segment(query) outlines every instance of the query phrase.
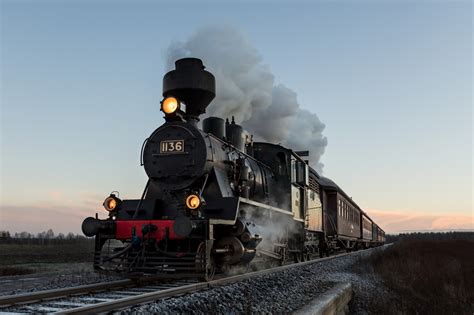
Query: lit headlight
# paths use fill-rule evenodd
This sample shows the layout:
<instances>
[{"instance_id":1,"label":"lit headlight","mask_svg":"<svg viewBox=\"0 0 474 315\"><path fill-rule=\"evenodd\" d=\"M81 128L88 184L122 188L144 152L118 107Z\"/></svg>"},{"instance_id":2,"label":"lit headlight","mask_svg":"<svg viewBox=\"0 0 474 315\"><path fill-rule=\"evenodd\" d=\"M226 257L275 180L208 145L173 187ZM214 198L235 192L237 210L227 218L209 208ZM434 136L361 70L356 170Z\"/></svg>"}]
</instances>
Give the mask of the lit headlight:
<instances>
[{"instance_id":1,"label":"lit headlight","mask_svg":"<svg viewBox=\"0 0 474 315\"><path fill-rule=\"evenodd\" d=\"M106 210L110 212L115 210L119 204L120 200L113 194L112 194L104 200L103 205Z\"/></svg>"},{"instance_id":2,"label":"lit headlight","mask_svg":"<svg viewBox=\"0 0 474 315\"><path fill-rule=\"evenodd\" d=\"M191 194L187 196L186 201L186 207L189 209L193 210L198 208L201 204L201 199L198 195L194 194Z\"/></svg>"},{"instance_id":3,"label":"lit headlight","mask_svg":"<svg viewBox=\"0 0 474 315\"><path fill-rule=\"evenodd\" d=\"M161 110L167 115L172 115L176 113L180 108L180 104L178 100L176 98L172 97L166 97L161 103Z\"/></svg>"}]
</instances>

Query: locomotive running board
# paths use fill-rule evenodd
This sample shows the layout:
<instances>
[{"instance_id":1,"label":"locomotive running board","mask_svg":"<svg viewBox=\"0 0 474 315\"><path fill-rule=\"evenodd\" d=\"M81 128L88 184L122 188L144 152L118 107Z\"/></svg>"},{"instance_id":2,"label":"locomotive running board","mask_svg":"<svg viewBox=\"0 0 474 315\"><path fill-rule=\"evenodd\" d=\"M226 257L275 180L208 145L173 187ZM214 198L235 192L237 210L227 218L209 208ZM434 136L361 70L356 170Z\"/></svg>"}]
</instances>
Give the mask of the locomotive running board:
<instances>
[{"instance_id":1,"label":"locomotive running board","mask_svg":"<svg viewBox=\"0 0 474 315\"><path fill-rule=\"evenodd\" d=\"M282 209L271 206L258 202L246 198L240 197L239 198L240 202L243 203L258 207L263 208L281 213L292 216L293 215L291 211L287 211Z\"/></svg>"},{"instance_id":2,"label":"locomotive running board","mask_svg":"<svg viewBox=\"0 0 474 315\"><path fill-rule=\"evenodd\" d=\"M265 204L248 199L247 198L239 197L240 203L242 203L250 205L257 207L263 208L268 210L273 211L284 214L289 216L293 216L293 213L290 211L285 210L280 208L278 208ZM292 218L296 221L304 222L304 219Z\"/></svg>"}]
</instances>

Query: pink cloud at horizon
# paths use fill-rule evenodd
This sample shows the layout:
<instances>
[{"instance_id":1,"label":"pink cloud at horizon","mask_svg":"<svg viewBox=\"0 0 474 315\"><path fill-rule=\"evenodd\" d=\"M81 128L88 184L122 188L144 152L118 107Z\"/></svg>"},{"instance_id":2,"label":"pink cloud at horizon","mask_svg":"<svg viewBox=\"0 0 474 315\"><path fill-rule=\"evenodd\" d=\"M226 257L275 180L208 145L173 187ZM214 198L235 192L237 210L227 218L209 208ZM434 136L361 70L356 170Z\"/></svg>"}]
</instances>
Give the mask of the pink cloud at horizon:
<instances>
[{"instance_id":1,"label":"pink cloud at horizon","mask_svg":"<svg viewBox=\"0 0 474 315\"><path fill-rule=\"evenodd\" d=\"M429 214L418 212L404 212L372 210L368 210L367 212L374 221L378 224L389 234L412 231L463 230L474 230L474 216L457 213L447 214Z\"/></svg>"},{"instance_id":2,"label":"pink cloud at horizon","mask_svg":"<svg viewBox=\"0 0 474 315\"><path fill-rule=\"evenodd\" d=\"M81 234L81 224L84 219L89 216L94 216L97 211L100 217L103 217L99 211L85 207L59 206L46 206L42 205L34 206L15 206L5 205L0 208L1 215L0 230L6 230L12 233L25 231L33 234L51 229L56 233L67 233L71 232Z\"/></svg>"},{"instance_id":3,"label":"pink cloud at horizon","mask_svg":"<svg viewBox=\"0 0 474 315\"><path fill-rule=\"evenodd\" d=\"M89 216L95 216L96 211L101 218L106 216L102 207L102 196L97 194L83 193L67 197L67 195L61 192L51 192L49 195L52 199L38 201L33 203L23 204L4 204L0 205L0 230L6 230L12 233L25 231L33 234L51 229L56 233L67 233L71 232L81 234L81 225L83 220Z\"/></svg>"}]
</instances>

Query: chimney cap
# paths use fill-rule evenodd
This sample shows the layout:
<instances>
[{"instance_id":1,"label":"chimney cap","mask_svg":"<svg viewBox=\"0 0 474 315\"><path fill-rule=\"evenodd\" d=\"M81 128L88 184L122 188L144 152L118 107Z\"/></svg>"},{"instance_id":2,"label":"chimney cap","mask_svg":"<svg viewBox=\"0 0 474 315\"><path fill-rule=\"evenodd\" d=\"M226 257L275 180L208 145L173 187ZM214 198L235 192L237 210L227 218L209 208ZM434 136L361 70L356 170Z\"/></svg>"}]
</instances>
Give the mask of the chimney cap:
<instances>
[{"instance_id":1,"label":"chimney cap","mask_svg":"<svg viewBox=\"0 0 474 315\"><path fill-rule=\"evenodd\" d=\"M176 69L168 72L163 78L163 96L166 97L172 96L176 98L180 101L186 104L186 116L198 116L204 113L206 108L215 96L215 78L211 73L205 70L202 60L195 58L184 58L176 61L175 64Z\"/></svg>"}]
</instances>

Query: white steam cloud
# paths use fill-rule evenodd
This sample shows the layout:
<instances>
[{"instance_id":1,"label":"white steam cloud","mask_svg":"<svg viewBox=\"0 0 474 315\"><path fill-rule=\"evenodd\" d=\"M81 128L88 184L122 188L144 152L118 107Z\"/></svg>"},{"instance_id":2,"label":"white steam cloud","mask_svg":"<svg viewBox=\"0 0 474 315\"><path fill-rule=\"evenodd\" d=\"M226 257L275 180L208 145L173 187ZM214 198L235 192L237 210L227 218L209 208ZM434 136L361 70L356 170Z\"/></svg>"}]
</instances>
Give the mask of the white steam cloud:
<instances>
[{"instance_id":1,"label":"white steam cloud","mask_svg":"<svg viewBox=\"0 0 474 315\"><path fill-rule=\"evenodd\" d=\"M230 27L207 27L199 30L186 41L173 43L168 49L167 64L168 70L174 69L174 62L178 59L185 57L194 57L202 59L205 66L216 78L216 97L206 110L208 115L226 118L235 117L236 122L240 124L253 135L255 140L262 140L273 143L279 143L296 151L301 150L310 150L310 164L321 172L323 165L320 160L328 141L322 134L325 126L315 114L301 108L297 101L297 96L295 92L282 84L275 84L275 79L269 67L263 63L262 58L256 49L241 33Z\"/></svg>"}]
</instances>

